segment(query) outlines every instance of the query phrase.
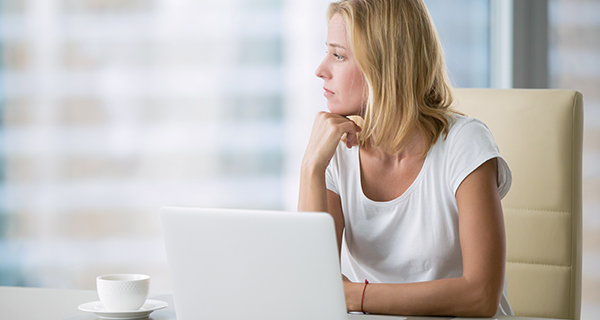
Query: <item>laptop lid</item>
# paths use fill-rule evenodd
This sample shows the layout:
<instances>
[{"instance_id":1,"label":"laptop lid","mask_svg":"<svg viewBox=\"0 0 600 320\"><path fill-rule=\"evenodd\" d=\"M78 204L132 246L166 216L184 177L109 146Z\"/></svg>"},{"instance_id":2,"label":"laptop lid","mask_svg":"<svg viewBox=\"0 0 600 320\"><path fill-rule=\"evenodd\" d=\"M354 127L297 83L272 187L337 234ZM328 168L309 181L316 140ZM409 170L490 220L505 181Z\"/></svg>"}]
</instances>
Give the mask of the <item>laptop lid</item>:
<instances>
[{"instance_id":1,"label":"laptop lid","mask_svg":"<svg viewBox=\"0 0 600 320\"><path fill-rule=\"evenodd\" d=\"M329 320L347 319L346 309L333 220L329 214L323 213L169 207L162 207L161 214L167 256L173 283L175 309L179 320L204 318L209 319L325 319Z\"/></svg>"}]
</instances>

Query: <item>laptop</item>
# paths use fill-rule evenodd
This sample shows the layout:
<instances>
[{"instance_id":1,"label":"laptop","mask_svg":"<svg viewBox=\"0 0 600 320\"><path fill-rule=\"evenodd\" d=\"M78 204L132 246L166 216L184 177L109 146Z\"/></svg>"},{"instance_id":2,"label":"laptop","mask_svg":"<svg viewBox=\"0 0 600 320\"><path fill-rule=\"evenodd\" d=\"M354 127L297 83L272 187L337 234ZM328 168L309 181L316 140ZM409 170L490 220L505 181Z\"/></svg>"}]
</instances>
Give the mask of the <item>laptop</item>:
<instances>
[{"instance_id":1,"label":"laptop","mask_svg":"<svg viewBox=\"0 0 600 320\"><path fill-rule=\"evenodd\" d=\"M339 320L346 319L371 319L375 316L347 313L333 220L329 214L318 212L294 212L174 207L162 207L160 212L164 234L166 251L173 283L174 304L178 320L199 319L242 319L246 320L283 319Z\"/></svg>"}]
</instances>

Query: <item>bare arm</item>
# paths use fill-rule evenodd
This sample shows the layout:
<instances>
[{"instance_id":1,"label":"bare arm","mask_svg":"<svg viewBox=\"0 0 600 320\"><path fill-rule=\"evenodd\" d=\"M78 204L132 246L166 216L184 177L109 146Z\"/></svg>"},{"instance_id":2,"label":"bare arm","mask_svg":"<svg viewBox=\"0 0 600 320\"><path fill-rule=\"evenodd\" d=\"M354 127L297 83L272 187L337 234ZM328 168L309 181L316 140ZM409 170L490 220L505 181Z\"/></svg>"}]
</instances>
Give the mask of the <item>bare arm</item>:
<instances>
[{"instance_id":1,"label":"bare arm","mask_svg":"<svg viewBox=\"0 0 600 320\"><path fill-rule=\"evenodd\" d=\"M338 253L341 255L342 236L343 234L345 224L344 223L344 219L342 210L341 205L341 201L339 195L332 191L328 190L327 191L328 211L334 220L336 231L336 236L338 247Z\"/></svg>"},{"instance_id":2,"label":"bare arm","mask_svg":"<svg viewBox=\"0 0 600 320\"><path fill-rule=\"evenodd\" d=\"M324 112L319 112L316 116L308 145L303 158L300 179L300 188L298 208L299 211L329 212L333 217L335 224L338 243L338 251L341 251L341 240L343 229L343 217L340 200L339 196L333 192L326 189L325 176L325 171L343 134L347 133L346 143L349 148L356 144L356 133L361 130L355 123L346 117Z\"/></svg>"},{"instance_id":3,"label":"bare arm","mask_svg":"<svg viewBox=\"0 0 600 320\"><path fill-rule=\"evenodd\" d=\"M338 115L325 112L319 112L316 116L307 148L302 161L300 180L300 190L298 208L299 211L317 211L328 212L327 197L327 191L325 183L325 171L343 134L347 133L347 146L352 147L356 142L356 133L361 130L354 122L343 116Z\"/></svg>"},{"instance_id":4,"label":"bare arm","mask_svg":"<svg viewBox=\"0 0 600 320\"><path fill-rule=\"evenodd\" d=\"M505 240L503 216L499 195L497 189L497 173L496 160L492 159L483 164L468 176L459 187L456 193L459 215L459 228L461 248L463 257L463 273L462 277L407 284L370 284L366 287L364 302L364 312L384 314L417 315L462 316L490 317L496 313L503 289L505 262ZM344 282L348 311L360 311L360 300L364 284Z\"/></svg>"}]
</instances>

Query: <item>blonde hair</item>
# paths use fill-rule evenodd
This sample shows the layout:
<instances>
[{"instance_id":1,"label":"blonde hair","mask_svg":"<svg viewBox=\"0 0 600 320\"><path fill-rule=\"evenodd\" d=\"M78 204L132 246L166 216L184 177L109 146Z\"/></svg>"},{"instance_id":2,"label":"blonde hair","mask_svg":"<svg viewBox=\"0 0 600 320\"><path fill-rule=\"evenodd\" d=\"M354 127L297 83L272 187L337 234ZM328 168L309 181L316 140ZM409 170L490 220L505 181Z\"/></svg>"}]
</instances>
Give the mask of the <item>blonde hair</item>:
<instances>
[{"instance_id":1,"label":"blonde hair","mask_svg":"<svg viewBox=\"0 0 600 320\"><path fill-rule=\"evenodd\" d=\"M328 19L339 13L346 21L350 46L366 81L366 105L363 111L364 119L359 120L362 130L358 136L358 142L360 146L380 147L391 154L397 154L404 150L412 134L419 131L425 139L426 147L423 157L441 135L447 136L455 112L450 107L452 100L451 87L447 77L442 48L435 28L424 3L420 0L342 0L329 5Z\"/></svg>"}]
</instances>

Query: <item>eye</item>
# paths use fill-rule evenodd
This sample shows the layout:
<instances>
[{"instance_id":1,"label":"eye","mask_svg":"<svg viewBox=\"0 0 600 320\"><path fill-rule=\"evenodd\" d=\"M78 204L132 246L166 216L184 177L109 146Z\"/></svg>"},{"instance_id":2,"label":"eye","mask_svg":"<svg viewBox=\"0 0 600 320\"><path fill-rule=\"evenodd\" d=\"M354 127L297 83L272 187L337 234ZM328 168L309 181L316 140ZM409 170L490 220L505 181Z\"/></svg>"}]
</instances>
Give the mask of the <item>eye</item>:
<instances>
[{"instance_id":1,"label":"eye","mask_svg":"<svg viewBox=\"0 0 600 320\"><path fill-rule=\"evenodd\" d=\"M337 53L332 53L332 54L336 59L338 61L344 61L345 59L345 57ZM324 52L327 54L329 54L329 51L327 50Z\"/></svg>"},{"instance_id":2,"label":"eye","mask_svg":"<svg viewBox=\"0 0 600 320\"><path fill-rule=\"evenodd\" d=\"M344 59L344 57L336 53L334 53L333 56L339 61L343 61Z\"/></svg>"}]
</instances>

